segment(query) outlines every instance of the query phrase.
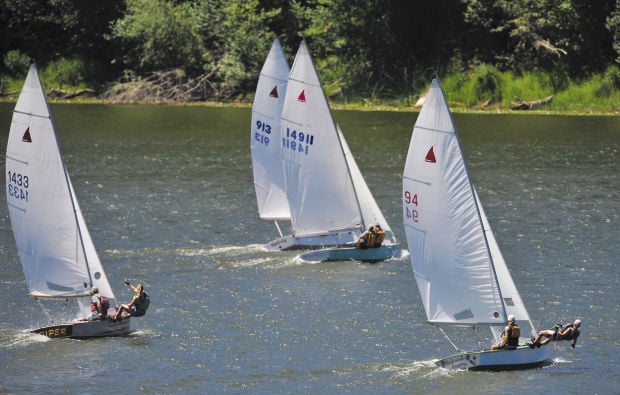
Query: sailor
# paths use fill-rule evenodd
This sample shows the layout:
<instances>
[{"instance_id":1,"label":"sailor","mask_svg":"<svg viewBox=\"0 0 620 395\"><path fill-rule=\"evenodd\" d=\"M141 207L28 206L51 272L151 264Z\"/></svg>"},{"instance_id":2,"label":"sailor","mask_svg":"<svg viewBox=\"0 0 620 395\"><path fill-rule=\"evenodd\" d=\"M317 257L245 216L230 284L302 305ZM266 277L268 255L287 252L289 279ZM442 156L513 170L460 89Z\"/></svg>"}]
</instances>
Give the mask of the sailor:
<instances>
[{"instance_id":1,"label":"sailor","mask_svg":"<svg viewBox=\"0 0 620 395\"><path fill-rule=\"evenodd\" d=\"M121 304L113 318L115 322L119 319L119 315L121 319L127 317L139 317L145 315L146 311L150 304L150 297L146 292L142 283L134 287L128 280L125 280L126 285L128 285L135 293L131 301L127 304ZM126 311L128 314L122 316L123 311Z\"/></svg>"},{"instance_id":2,"label":"sailor","mask_svg":"<svg viewBox=\"0 0 620 395\"><path fill-rule=\"evenodd\" d=\"M378 223L374 229L376 237L375 238L374 245L370 246L376 248L377 248L381 246L385 237L385 232Z\"/></svg>"},{"instance_id":3,"label":"sailor","mask_svg":"<svg viewBox=\"0 0 620 395\"><path fill-rule=\"evenodd\" d=\"M491 347L492 350L505 349L517 349L520 335L520 327L516 323L514 315L508 315L507 325L506 325L502 334L502 339L499 343L495 344Z\"/></svg>"},{"instance_id":4,"label":"sailor","mask_svg":"<svg viewBox=\"0 0 620 395\"><path fill-rule=\"evenodd\" d=\"M533 339L531 344L529 344L530 348L539 347L547 344L552 341L569 340L574 340L570 345L573 349L575 346L580 333L581 320L577 319L571 324L564 325L556 324L554 329L548 330L542 330L538 332L537 336Z\"/></svg>"},{"instance_id":5,"label":"sailor","mask_svg":"<svg viewBox=\"0 0 620 395\"><path fill-rule=\"evenodd\" d=\"M90 307L93 318L105 319L109 307L109 303L106 297L99 294L98 287L94 286L90 290L91 299L91 303Z\"/></svg>"},{"instance_id":6,"label":"sailor","mask_svg":"<svg viewBox=\"0 0 620 395\"><path fill-rule=\"evenodd\" d=\"M366 249L371 246L374 245L375 239L375 235L374 226L371 225L368 229L367 231L363 232L360 236L358 240L358 248L365 249Z\"/></svg>"}]
</instances>

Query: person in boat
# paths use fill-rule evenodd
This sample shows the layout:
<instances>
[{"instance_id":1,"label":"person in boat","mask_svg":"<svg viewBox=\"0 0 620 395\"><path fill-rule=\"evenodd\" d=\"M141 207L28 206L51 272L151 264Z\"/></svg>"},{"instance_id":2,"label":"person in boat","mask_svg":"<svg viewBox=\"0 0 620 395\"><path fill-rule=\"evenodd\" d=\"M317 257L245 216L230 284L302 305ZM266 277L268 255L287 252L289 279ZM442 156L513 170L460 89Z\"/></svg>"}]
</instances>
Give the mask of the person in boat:
<instances>
[{"instance_id":1,"label":"person in boat","mask_svg":"<svg viewBox=\"0 0 620 395\"><path fill-rule=\"evenodd\" d=\"M506 325L502 334L502 340L498 343L492 345L491 350L507 349L517 349L520 335L520 327L516 323L514 315L508 315L507 325Z\"/></svg>"},{"instance_id":2,"label":"person in boat","mask_svg":"<svg viewBox=\"0 0 620 395\"><path fill-rule=\"evenodd\" d=\"M369 247L379 248L382 244L386 234L379 224L377 224L374 229L375 235L375 236L374 244Z\"/></svg>"},{"instance_id":3,"label":"person in boat","mask_svg":"<svg viewBox=\"0 0 620 395\"><path fill-rule=\"evenodd\" d=\"M572 340L571 347L574 348L580 333L581 319L576 319L572 324L568 324L564 326L560 324L556 324L554 329L548 330L540 330L530 345L530 348L539 347L547 344L552 341L568 340Z\"/></svg>"},{"instance_id":4,"label":"person in boat","mask_svg":"<svg viewBox=\"0 0 620 395\"><path fill-rule=\"evenodd\" d=\"M144 316L150 304L150 298L146 292L142 283L134 287L127 279L125 282L135 293L131 300L128 304L121 304L113 318L113 321L117 321L119 318L134 317ZM126 312L126 314L122 313Z\"/></svg>"},{"instance_id":5,"label":"person in boat","mask_svg":"<svg viewBox=\"0 0 620 395\"><path fill-rule=\"evenodd\" d=\"M368 229L367 231L363 232L360 236L358 240L358 248L365 249L369 248L370 246L374 245L376 236L374 226L371 225Z\"/></svg>"},{"instance_id":6,"label":"person in boat","mask_svg":"<svg viewBox=\"0 0 620 395\"><path fill-rule=\"evenodd\" d=\"M91 306L90 306L93 319L94 318L105 319L109 305L106 297L99 294L98 287L94 286L90 289L91 301Z\"/></svg>"}]
</instances>

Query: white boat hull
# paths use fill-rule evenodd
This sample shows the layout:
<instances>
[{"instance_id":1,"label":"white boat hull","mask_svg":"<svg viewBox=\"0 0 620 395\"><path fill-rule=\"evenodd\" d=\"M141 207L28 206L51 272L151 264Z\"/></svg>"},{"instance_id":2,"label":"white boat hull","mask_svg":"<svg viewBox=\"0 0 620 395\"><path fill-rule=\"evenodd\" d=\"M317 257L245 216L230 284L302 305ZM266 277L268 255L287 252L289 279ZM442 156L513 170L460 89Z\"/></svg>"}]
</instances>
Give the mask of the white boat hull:
<instances>
[{"instance_id":1,"label":"white boat hull","mask_svg":"<svg viewBox=\"0 0 620 395\"><path fill-rule=\"evenodd\" d=\"M306 261L316 262L353 260L365 262L377 262L399 256L401 251L399 244L394 244L390 245L383 245L377 248L372 248L362 249L354 247L337 247L312 251L299 255L299 258Z\"/></svg>"},{"instance_id":2,"label":"white boat hull","mask_svg":"<svg viewBox=\"0 0 620 395\"><path fill-rule=\"evenodd\" d=\"M130 331L130 319L127 318L117 322L108 319L104 320L82 320L39 328L32 331L33 333L37 333L52 338L73 338L80 339L100 337L110 337L127 335Z\"/></svg>"},{"instance_id":3,"label":"white boat hull","mask_svg":"<svg viewBox=\"0 0 620 395\"><path fill-rule=\"evenodd\" d=\"M263 247L269 251L299 250L302 249L319 249L331 247L341 247L350 246L356 243L360 232L348 231L346 232L341 232L317 235L298 237L290 235L273 240Z\"/></svg>"},{"instance_id":4,"label":"white boat hull","mask_svg":"<svg viewBox=\"0 0 620 395\"><path fill-rule=\"evenodd\" d=\"M542 366L552 363L545 348L536 348L532 349L528 346L521 346L513 350L490 350L463 352L459 354L444 358L436 362L436 366L451 370L465 369L472 370L512 370L533 368Z\"/></svg>"}]
</instances>

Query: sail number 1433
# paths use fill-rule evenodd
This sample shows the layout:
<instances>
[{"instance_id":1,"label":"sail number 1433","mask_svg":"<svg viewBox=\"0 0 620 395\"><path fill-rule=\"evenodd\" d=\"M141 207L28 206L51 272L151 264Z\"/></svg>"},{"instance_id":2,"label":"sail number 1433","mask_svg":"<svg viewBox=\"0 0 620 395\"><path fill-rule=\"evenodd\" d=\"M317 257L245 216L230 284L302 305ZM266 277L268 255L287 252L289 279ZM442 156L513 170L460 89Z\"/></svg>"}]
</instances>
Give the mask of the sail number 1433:
<instances>
[{"instance_id":1,"label":"sail number 1433","mask_svg":"<svg viewBox=\"0 0 620 395\"><path fill-rule=\"evenodd\" d=\"M29 193L28 191L29 185L29 177L26 175L24 175L10 171L7 171L7 178L8 196L16 199L28 201L28 197Z\"/></svg>"},{"instance_id":2,"label":"sail number 1433","mask_svg":"<svg viewBox=\"0 0 620 395\"><path fill-rule=\"evenodd\" d=\"M419 222L418 199L418 194L413 194L409 191L404 191L404 201L406 205L405 208L405 214L407 219L415 222Z\"/></svg>"}]
</instances>

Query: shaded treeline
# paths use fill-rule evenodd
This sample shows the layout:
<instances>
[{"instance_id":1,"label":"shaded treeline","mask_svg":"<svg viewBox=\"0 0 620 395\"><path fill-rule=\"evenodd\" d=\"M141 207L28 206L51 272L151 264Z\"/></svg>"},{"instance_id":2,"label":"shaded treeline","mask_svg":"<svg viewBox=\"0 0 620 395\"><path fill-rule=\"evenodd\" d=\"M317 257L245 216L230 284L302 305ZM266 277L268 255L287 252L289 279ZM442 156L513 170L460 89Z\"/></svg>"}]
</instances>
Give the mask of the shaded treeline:
<instances>
[{"instance_id":1,"label":"shaded treeline","mask_svg":"<svg viewBox=\"0 0 620 395\"><path fill-rule=\"evenodd\" d=\"M0 0L0 90L7 90L6 78L22 78L29 63L34 59L44 72L44 78L62 88L63 84L93 88L101 95L129 100L156 97L160 100L243 100L251 97L260 68L274 38L280 39L291 61L302 37L307 40L328 94L344 100L363 98L390 99L406 95L427 83L433 73L464 74L480 65L514 73L534 72L546 74L554 90L560 91L573 81L604 73L620 89L620 0L346 0L175 0ZM492 91L494 79L479 82Z\"/></svg>"}]
</instances>

